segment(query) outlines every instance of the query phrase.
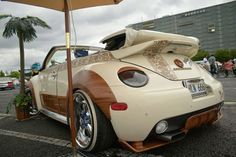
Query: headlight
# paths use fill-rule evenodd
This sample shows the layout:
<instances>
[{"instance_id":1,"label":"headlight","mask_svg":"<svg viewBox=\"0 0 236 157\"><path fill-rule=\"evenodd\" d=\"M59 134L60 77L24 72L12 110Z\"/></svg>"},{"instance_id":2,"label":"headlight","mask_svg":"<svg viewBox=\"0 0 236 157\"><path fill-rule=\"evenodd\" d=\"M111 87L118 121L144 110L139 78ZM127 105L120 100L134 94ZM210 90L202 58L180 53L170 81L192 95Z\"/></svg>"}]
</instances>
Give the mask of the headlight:
<instances>
[{"instance_id":1,"label":"headlight","mask_svg":"<svg viewBox=\"0 0 236 157\"><path fill-rule=\"evenodd\" d=\"M148 78L146 74L142 71L138 70L134 69L136 70L129 70L123 71L118 73L119 79L125 84L132 87L141 87L147 84L148 82Z\"/></svg>"}]
</instances>

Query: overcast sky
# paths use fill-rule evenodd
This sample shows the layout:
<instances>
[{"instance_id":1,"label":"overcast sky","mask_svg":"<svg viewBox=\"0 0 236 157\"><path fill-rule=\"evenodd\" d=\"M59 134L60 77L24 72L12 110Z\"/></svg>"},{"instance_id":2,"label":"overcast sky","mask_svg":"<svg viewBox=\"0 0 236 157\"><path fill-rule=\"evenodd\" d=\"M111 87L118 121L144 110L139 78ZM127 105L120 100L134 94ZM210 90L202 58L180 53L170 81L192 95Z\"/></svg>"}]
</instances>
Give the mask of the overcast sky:
<instances>
[{"instance_id":1,"label":"overcast sky","mask_svg":"<svg viewBox=\"0 0 236 157\"><path fill-rule=\"evenodd\" d=\"M232 1L233 0L160 0L124 0L119 5L98 7L78 10L72 12L78 40L78 44L97 46L104 46L98 43L102 38L109 34L125 28L127 25L157 18L167 15L171 15L197 9ZM38 62L42 63L43 60L50 48L55 45L60 45L65 43L64 24L64 14L61 12L38 7L8 2L4 2L0 1L0 14L9 14L21 17L29 15L32 16L36 16L47 22L47 24L51 26L51 30L36 28L38 38L32 42L25 44L25 52L26 68L30 67L34 62ZM7 19L3 20L0 20L0 70L6 71L17 70L19 69L19 47L18 40L15 36L9 39L5 39L1 36ZM74 38L74 34L72 30L72 38ZM72 40L72 44L74 44L74 40Z\"/></svg>"}]
</instances>

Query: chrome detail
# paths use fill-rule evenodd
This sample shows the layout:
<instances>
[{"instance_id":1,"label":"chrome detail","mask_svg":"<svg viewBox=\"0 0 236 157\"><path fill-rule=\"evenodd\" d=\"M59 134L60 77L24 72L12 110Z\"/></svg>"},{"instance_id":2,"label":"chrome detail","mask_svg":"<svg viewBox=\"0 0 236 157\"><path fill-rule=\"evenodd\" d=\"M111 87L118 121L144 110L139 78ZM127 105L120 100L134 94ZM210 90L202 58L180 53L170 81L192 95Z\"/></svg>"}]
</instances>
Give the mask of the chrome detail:
<instances>
[{"instance_id":1,"label":"chrome detail","mask_svg":"<svg viewBox=\"0 0 236 157\"><path fill-rule=\"evenodd\" d=\"M87 148L91 143L93 135L93 122L91 110L89 104L89 103L83 94L79 93L75 93L74 96L74 102L76 107L75 110L75 116L77 117L76 132L77 130L76 137L76 142L80 148Z\"/></svg>"},{"instance_id":2,"label":"chrome detail","mask_svg":"<svg viewBox=\"0 0 236 157\"><path fill-rule=\"evenodd\" d=\"M53 112L48 110L44 108L41 110L40 111L40 112L56 120L68 125L67 121L67 117L64 116Z\"/></svg>"},{"instance_id":3,"label":"chrome detail","mask_svg":"<svg viewBox=\"0 0 236 157\"><path fill-rule=\"evenodd\" d=\"M164 120L163 120L159 122L158 122L156 126L155 131L157 134L160 134L164 132L168 129L168 122Z\"/></svg>"},{"instance_id":4,"label":"chrome detail","mask_svg":"<svg viewBox=\"0 0 236 157\"><path fill-rule=\"evenodd\" d=\"M185 133L182 131L174 131L176 132L165 133L161 135L158 135L157 138L163 140L163 141L167 141L170 142L171 141L172 142L180 140L184 138L185 137Z\"/></svg>"}]
</instances>

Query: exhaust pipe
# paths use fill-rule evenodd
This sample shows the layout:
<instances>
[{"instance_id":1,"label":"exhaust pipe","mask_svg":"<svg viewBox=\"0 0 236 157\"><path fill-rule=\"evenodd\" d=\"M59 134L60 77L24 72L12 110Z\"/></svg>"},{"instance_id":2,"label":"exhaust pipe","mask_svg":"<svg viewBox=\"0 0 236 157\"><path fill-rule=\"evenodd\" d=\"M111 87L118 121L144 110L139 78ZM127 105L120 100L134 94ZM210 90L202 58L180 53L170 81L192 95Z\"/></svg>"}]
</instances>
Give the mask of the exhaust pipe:
<instances>
[{"instance_id":1,"label":"exhaust pipe","mask_svg":"<svg viewBox=\"0 0 236 157\"><path fill-rule=\"evenodd\" d=\"M185 133L182 131L175 131L173 132L165 133L157 136L157 138L163 140L164 141L173 142L183 139L185 137Z\"/></svg>"}]
</instances>

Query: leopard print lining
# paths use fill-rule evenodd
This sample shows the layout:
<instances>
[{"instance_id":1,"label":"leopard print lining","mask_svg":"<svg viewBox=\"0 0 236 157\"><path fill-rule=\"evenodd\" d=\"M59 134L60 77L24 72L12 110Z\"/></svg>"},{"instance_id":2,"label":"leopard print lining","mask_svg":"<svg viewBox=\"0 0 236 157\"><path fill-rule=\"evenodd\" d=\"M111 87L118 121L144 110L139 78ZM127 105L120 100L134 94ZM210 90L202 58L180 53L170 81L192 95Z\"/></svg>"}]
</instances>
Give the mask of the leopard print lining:
<instances>
[{"instance_id":1,"label":"leopard print lining","mask_svg":"<svg viewBox=\"0 0 236 157\"><path fill-rule=\"evenodd\" d=\"M145 56L150 63L155 71L156 72L166 78L172 80L177 80L177 77L174 72L171 68L170 66L160 54L162 50L170 44L170 42L165 40L161 41L155 41L154 45L153 46L146 49L143 55Z\"/></svg>"}]
</instances>

